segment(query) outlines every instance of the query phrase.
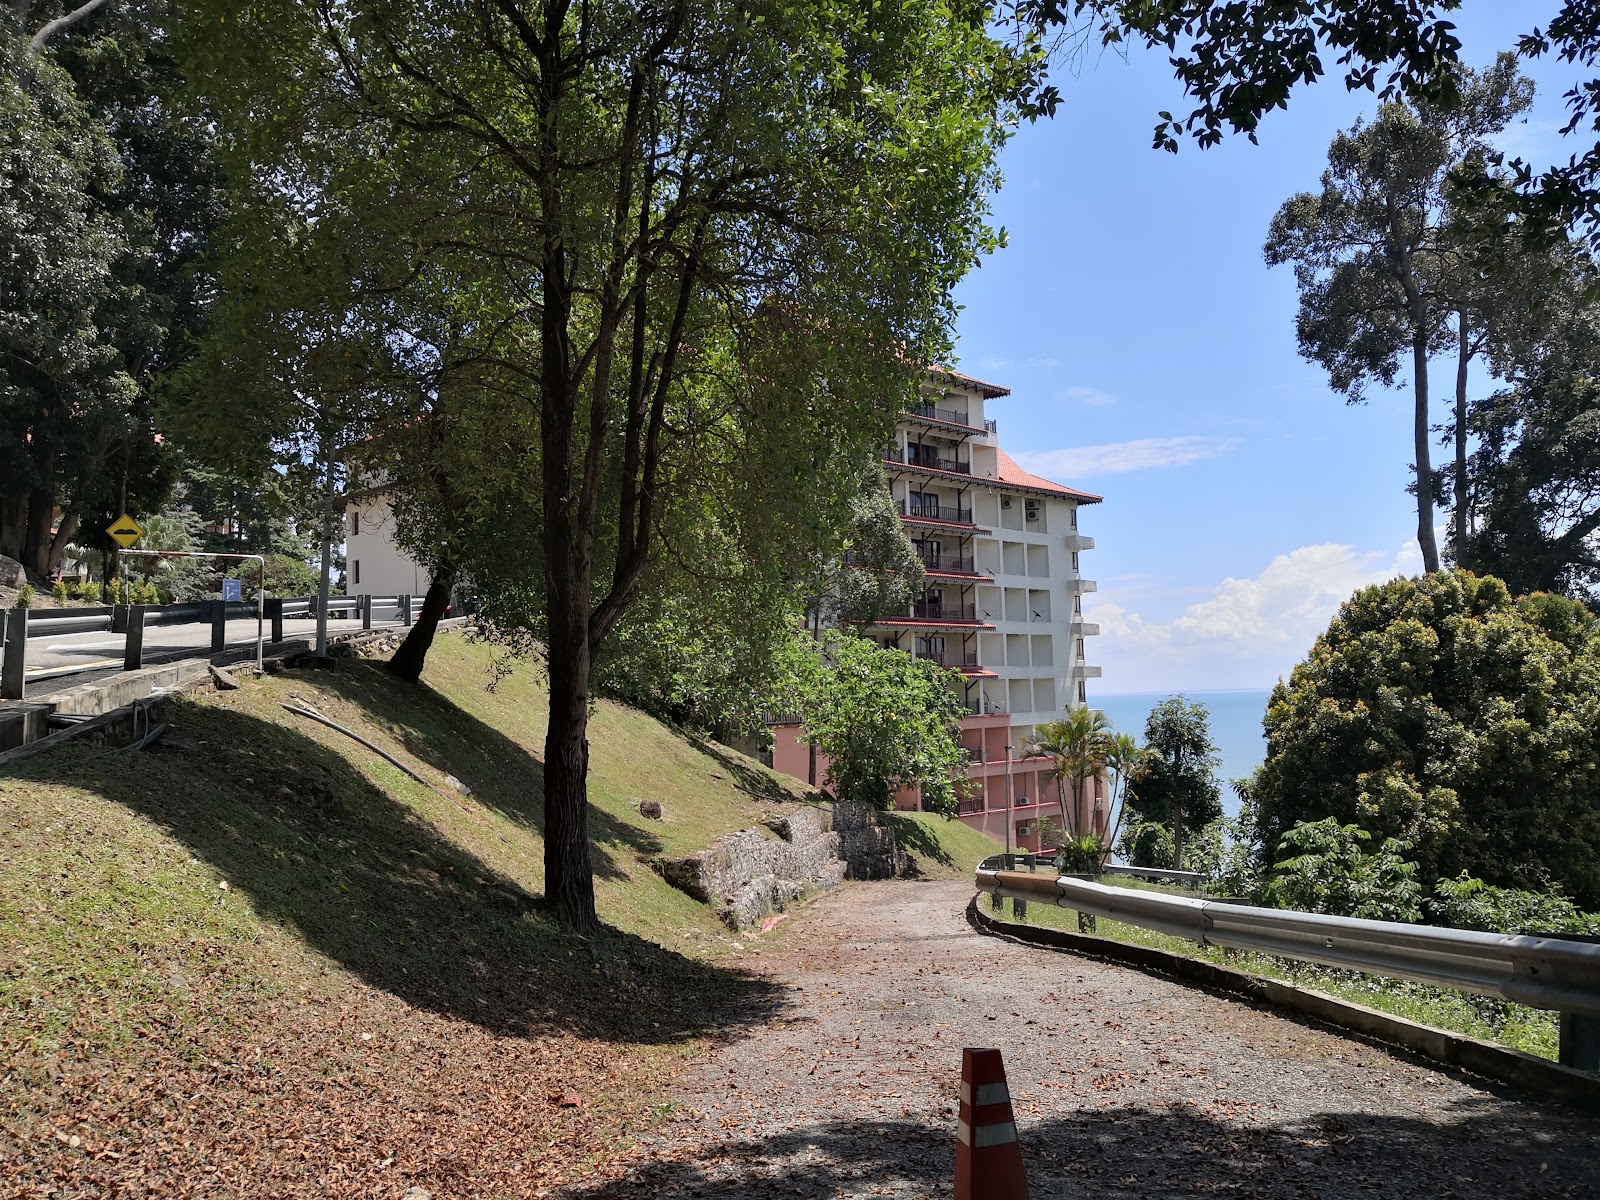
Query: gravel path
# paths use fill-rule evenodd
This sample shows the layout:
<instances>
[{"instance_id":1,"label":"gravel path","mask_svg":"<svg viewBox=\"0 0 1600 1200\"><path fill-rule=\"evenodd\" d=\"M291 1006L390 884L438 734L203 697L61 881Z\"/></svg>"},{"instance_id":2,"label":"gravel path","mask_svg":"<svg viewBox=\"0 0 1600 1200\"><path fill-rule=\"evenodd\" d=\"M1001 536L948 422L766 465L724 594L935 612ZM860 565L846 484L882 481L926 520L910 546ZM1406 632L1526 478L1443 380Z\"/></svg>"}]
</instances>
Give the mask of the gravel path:
<instances>
[{"instance_id":1,"label":"gravel path","mask_svg":"<svg viewBox=\"0 0 1600 1200\"><path fill-rule=\"evenodd\" d=\"M1370 1044L1135 970L981 937L963 919L970 886L960 883L849 884L808 909L749 961L771 974L790 994L787 1009L695 1063L673 1093L671 1111L640 1143L628 1174L584 1190L586 1200L680 1197L944 1196L952 1190L956 1080L964 1044L1003 1048L1034 1199L1192 1196L1263 1197L1600 1197L1600 1117L1555 1105L1542 1105Z\"/></svg>"}]
</instances>

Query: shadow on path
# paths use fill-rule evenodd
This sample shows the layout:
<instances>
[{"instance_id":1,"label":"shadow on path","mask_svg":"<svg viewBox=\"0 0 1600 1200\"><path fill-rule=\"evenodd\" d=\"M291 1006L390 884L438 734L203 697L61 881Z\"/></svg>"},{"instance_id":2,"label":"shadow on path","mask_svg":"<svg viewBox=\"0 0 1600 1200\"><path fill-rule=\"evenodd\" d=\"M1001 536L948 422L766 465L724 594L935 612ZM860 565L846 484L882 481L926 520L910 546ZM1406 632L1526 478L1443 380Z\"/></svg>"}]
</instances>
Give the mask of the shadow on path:
<instances>
[{"instance_id":1,"label":"shadow on path","mask_svg":"<svg viewBox=\"0 0 1600 1200\"><path fill-rule=\"evenodd\" d=\"M1570 1110L1528 1107L1510 1115L1502 1101L1488 1101L1438 1114L1436 1120L1379 1118L1357 1113L1327 1113L1298 1124L1264 1125L1186 1105L1164 1111L1109 1107L1030 1125L1022 1133L1022 1147L1035 1200L1063 1197L1105 1200L1209 1196L1343 1200L1348 1197L1417 1198L1600 1197L1600 1125ZM610 1185L562 1193L587 1200L637 1200L642 1197L925 1196L949 1192L954 1177L954 1117L942 1128L913 1121L834 1123L711 1146L694 1161L649 1163Z\"/></svg>"}]
</instances>

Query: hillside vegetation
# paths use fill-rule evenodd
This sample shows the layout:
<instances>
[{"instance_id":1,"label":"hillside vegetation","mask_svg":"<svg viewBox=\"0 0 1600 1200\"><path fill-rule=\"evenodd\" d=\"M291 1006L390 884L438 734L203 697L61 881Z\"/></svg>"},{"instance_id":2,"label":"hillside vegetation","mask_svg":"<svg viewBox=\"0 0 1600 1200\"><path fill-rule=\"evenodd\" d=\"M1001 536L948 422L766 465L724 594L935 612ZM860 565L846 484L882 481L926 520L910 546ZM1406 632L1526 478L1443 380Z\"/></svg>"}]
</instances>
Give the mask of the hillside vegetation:
<instances>
[{"instance_id":1,"label":"hillside vegetation","mask_svg":"<svg viewBox=\"0 0 1600 1200\"><path fill-rule=\"evenodd\" d=\"M0 778L0 1189L228 1194L402 1195L412 1185L454 1196L519 1195L579 1175L617 1152L627 1131L650 1119L650 1096L703 1043L781 1014L785 998L755 972L761 943L728 935L705 907L665 885L647 864L656 855L686 853L801 798L802 790L735 752L695 743L635 711L602 701L594 714L592 795L598 898L608 931L591 940L564 933L541 912L540 766L544 703L536 673L521 667L488 692L490 649L450 636L436 644L424 687L399 687L374 664L345 660L335 672L294 672L166 706L169 735L141 754L80 745L26 761ZM915 852L930 874L970 870L965 827L907 818ZM420 784L342 734L284 710L284 702L312 707L411 763L436 786ZM661 801L666 820L645 820L634 806L643 797Z\"/></svg>"}]
</instances>

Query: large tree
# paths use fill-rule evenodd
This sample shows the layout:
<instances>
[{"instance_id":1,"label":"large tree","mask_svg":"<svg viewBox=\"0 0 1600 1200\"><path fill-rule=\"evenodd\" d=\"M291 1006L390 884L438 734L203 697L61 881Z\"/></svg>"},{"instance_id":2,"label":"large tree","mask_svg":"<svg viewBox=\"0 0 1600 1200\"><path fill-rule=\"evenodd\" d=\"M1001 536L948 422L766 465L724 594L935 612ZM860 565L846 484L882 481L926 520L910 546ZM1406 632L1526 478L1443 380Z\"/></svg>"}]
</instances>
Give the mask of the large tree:
<instances>
[{"instance_id":1,"label":"large tree","mask_svg":"<svg viewBox=\"0 0 1600 1200\"><path fill-rule=\"evenodd\" d=\"M153 1L103 9L93 4L65 11L52 4L13 5L0 23L0 264L0 462L0 552L20 558L38 575L56 568L70 540L109 550L101 529L125 507L151 513L161 505L176 478L176 458L154 433L154 392L161 375L181 359L205 319L211 280L201 264L221 211L211 125L186 104L163 26L166 5Z\"/></svg>"},{"instance_id":2,"label":"large tree","mask_svg":"<svg viewBox=\"0 0 1600 1200\"><path fill-rule=\"evenodd\" d=\"M1137 771L1127 786L1124 804L1140 824L1170 825L1174 865L1182 870L1185 829L1199 829L1223 816L1218 782L1219 752L1209 733L1209 711L1204 704L1179 695L1166 698L1152 709L1146 720L1145 742Z\"/></svg>"},{"instance_id":3,"label":"large tree","mask_svg":"<svg viewBox=\"0 0 1600 1200\"><path fill-rule=\"evenodd\" d=\"M1468 361L1477 347L1474 332L1485 291L1471 262L1474 252L1450 217L1448 184L1452 171L1484 161L1488 139L1531 103L1532 87L1516 73L1513 57L1503 54L1490 71L1465 74L1451 107L1386 103L1372 122L1360 122L1332 142L1320 193L1302 193L1286 201L1274 218L1264 252L1269 265L1292 264L1301 293L1297 327L1301 354L1327 369L1332 385L1353 403L1363 402L1370 384L1393 385L1403 361L1409 361L1413 401L1413 442L1418 538L1426 571L1440 569L1433 519L1435 486L1431 464L1430 359L1454 340L1459 350L1457 374L1460 407L1464 409ZM1458 443L1459 477L1465 477L1465 437Z\"/></svg>"},{"instance_id":4,"label":"large tree","mask_svg":"<svg viewBox=\"0 0 1600 1200\"><path fill-rule=\"evenodd\" d=\"M948 291L992 237L980 220L1003 127L1003 101L1031 78L1031 58L990 38L986 8L924 0L885 8L775 3L570 4L567 0L480 0L446 16L431 6L383 0L351 7L273 0L236 17L233 5L198 9L195 29L214 31L223 12L235 39L208 62L239 119L256 120L256 147L282 141L286 129L379 130L396 148L378 153L404 173L410 155L449 166L430 173L433 219L412 226L391 254L411 260L410 279L448 274L456 315L501 388L528 408L539 434L524 476L539 492L536 556L506 545L502 570L472 572L487 611L544 639L551 695L544 773L547 900L561 919L581 929L596 925L587 821L588 707L595 658L643 588L668 530L708 492L733 507L740 539L766 539L773 555L843 523L842 469L882 443L914 383L915 365L938 358L953 313Z\"/></svg>"},{"instance_id":5,"label":"large tree","mask_svg":"<svg viewBox=\"0 0 1600 1200\"><path fill-rule=\"evenodd\" d=\"M1425 884L1466 871L1495 884L1536 889L1558 882L1583 903L1592 906L1600 895L1600 648L1595 619L1577 603L1546 594L1514 601L1501 581L1456 570L1364 589L1348 600L1307 657L1272 693L1266 717L1267 757L1251 783L1264 859L1273 862L1280 839L1298 822L1334 818L1339 825L1357 825L1378 840L1394 837L1410 843Z\"/></svg>"}]
</instances>

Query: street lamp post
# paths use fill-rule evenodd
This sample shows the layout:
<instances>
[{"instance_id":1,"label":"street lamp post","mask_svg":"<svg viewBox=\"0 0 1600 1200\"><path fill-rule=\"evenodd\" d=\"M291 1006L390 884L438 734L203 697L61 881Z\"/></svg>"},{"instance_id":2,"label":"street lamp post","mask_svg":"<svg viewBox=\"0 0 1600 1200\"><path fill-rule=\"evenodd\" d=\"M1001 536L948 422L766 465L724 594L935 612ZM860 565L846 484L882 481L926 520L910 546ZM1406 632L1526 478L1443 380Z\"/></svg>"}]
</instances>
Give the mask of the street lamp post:
<instances>
[{"instance_id":1,"label":"street lamp post","mask_svg":"<svg viewBox=\"0 0 1600 1200\"><path fill-rule=\"evenodd\" d=\"M1004 748L1007 756L1006 763L1006 809L1005 850L1008 868L1011 866L1013 817L1012 775L1013 745L1007 744Z\"/></svg>"}]
</instances>

